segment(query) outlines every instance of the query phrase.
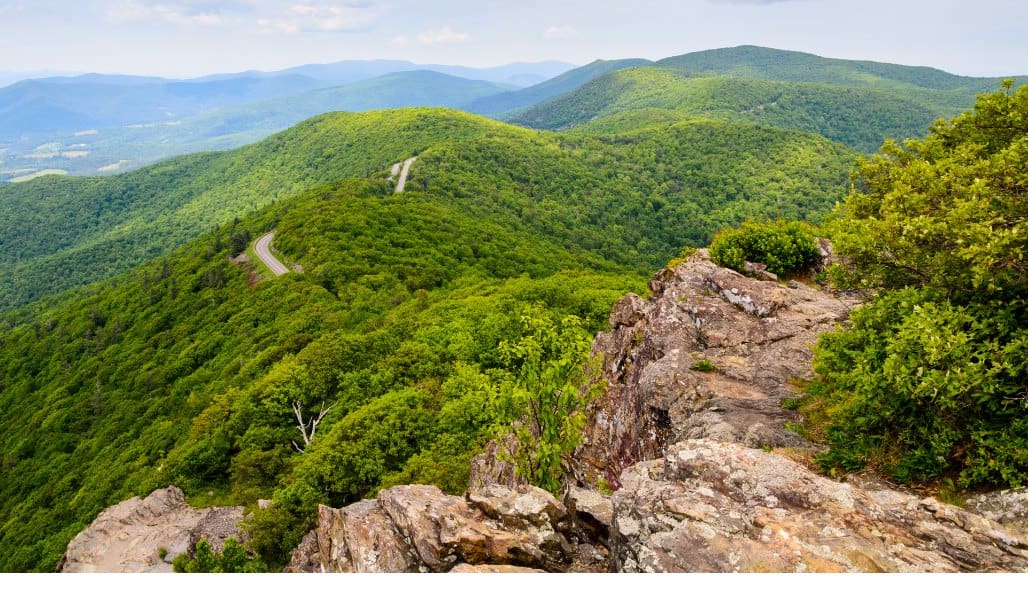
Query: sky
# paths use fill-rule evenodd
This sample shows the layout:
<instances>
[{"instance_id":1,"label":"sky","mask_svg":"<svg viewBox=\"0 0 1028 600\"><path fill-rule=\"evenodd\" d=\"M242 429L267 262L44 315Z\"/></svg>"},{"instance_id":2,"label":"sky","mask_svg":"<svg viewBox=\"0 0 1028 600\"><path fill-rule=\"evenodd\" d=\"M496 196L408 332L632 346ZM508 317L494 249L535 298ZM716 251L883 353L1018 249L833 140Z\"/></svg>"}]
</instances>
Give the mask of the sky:
<instances>
[{"instance_id":1,"label":"sky","mask_svg":"<svg viewBox=\"0 0 1028 600\"><path fill-rule=\"evenodd\" d=\"M404 59L416 62L486 67L518 61L559 60L583 65L594 60L636 57L656 59L699 50L749 44L809 52L823 56L931 66L962 75L1028 75L1028 0L628 0L235 0L0 0L0 72L62 71L115 73L187 77L252 69L267 70L350 59Z\"/></svg>"}]
</instances>

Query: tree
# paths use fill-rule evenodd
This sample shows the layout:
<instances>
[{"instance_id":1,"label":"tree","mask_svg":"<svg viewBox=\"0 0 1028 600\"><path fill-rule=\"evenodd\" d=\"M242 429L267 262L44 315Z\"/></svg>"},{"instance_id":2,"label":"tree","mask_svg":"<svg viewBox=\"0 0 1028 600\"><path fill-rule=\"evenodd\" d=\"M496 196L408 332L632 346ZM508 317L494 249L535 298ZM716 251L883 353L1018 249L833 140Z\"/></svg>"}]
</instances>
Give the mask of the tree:
<instances>
[{"instance_id":1,"label":"tree","mask_svg":"<svg viewBox=\"0 0 1028 600\"><path fill-rule=\"evenodd\" d=\"M821 464L830 469L852 469L869 465L898 480L933 480L953 475L961 485L1019 485L1028 479L1028 168L1028 85L1014 92L1009 81L1000 91L981 96L972 111L950 121L938 121L924 140L885 144L878 156L860 162L855 188L828 226L835 248L849 263L836 272L836 282L869 290L870 300L852 315L852 327L823 336L815 351L815 380L807 409L833 448L819 458Z\"/></svg>"},{"instance_id":2,"label":"tree","mask_svg":"<svg viewBox=\"0 0 1028 600\"><path fill-rule=\"evenodd\" d=\"M522 316L523 335L518 341L503 341L500 346L501 355L514 376L501 384L496 404L499 440L514 438L516 447L507 447L506 458L513 462L516 472L533 484L555 493L559 491L562 481L562 463L579 444L585 421L584 409L590 400L603 391L602 385L593 368L596 364L588 360L591 336L582 328L580 319L572 316L563 318L558 324L535 309Z\"/></svg>"}]
</instances>

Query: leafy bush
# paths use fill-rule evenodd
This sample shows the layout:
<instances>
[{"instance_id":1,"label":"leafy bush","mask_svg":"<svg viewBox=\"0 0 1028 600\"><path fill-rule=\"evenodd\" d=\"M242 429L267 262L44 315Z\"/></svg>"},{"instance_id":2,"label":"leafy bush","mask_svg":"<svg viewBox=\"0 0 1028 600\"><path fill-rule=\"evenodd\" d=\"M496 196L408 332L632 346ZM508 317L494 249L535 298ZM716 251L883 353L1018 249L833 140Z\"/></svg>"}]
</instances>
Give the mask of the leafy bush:
<instances>
[{"instance_id":1,"label":"leafy bush","mask_svg":"<svg viewBox=\"0 0 1028 600\"><path fill-rule=\"evenodd\" d=\"M800 272L810 268L817 264L820 254L811 226L802 222L777 220L764 222L747 222L736 229L723 230L716 235L710 246L711 259L718 265L743 272L747 261L765 264L770 272L783 276Z\"/></svg>"},{"instance_id":2,"label":"leafy bush","mask_svg":"<svg viewBox=\"0 0 1028 600\"><path fill-rule=\"evenodd\" d=\"M980 97L975 110L952 121L939 121L925 140L884 146L881 155L861 162L858 185L829 225L836 250L849 258L848 283L875 289L877 294L852 316L852 327L822 337L815 350L815 380L805 409L833 448L817 459L826 469L847 470L870 466L899 481L938 480L953 474L961 487L1028 483L1028 234L1025 228L1025 166L1028 154L1028 86L1012 92L1008 84L1002 91Z\"/></svg>"},{"instance_id":3,"label":"leafy bush","mask_svg":"<svg viewBox=\"0 0 1028 600\"><path fill-rule=\"evenodd\" d=\"M559 492L563 478L562 464L581 441L585 420L585 408L590 400L602 393L603 387L594 369L595 365L588 362L590 342L590 336L577 317L569 316L556 323L536 310L521 317L527 334L515 343L504 341L499 347L514 377L500 384L496 402L496 412L499 425L497 438L504 441L511 433L518 443L515 451L506 451L517 472L530 482L555 494Z\"/></svg>"},{"instance_id":4,"label":"leafy bush","mask_svg":"<svg viewBox=\"0 0 1028 600\"><path fill-rule=\"evenodd\" d=\"M267 568L264 563L257 559L250 558L244 546L232 537L225 541L222 553L214 553L207 539L202 539L197 543L194 558L184 553L176 556L173 562L174 571L178 573L251 573L266 572Z\"/></svg>"}]
</instances>

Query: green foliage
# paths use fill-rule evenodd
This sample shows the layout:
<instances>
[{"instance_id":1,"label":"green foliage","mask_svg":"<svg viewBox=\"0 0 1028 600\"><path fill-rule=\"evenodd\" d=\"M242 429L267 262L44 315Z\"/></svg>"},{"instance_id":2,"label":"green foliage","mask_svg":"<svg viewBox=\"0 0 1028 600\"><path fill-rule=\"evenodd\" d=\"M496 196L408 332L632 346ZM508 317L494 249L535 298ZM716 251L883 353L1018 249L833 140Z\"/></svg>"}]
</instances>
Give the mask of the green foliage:
<instances>
[{"instance_id":1,"label":"green foliage","mask_svg":"<svg viewBox=\"0 0 1028 600\"><path fill-rule=\"evenodd\" d=\"M954 75L933 68L908 66L885 63L827 58L806 53L747 45L717 49L690 53L660 60L658 64L692 77L715 75L726 75L784 81L815 82L857 88L909 90L913 88L958 92L969 94L994 90L1001 80L997 78L977 78Z\"/></svg>"},{"instance_id":2,"label":"green foliage","mask_svg":"<svg viewBox=\"0 0 1028 600\"><path fill-rule=\"evenodd\" d=\"M532 132L446 111L411 110L358 115L327 115L236 153L186 157L118 178L24 183L36 196L0 206L24 217L33 201L43 208L33 217L83 225L68 235L100 253L87 260L51 236L35 237L18 218L0 222L23 235L26 251L70 276L64 285L113 256L118 270L142 258L134 239L161 253L166 244L194 235L184 223L229 221L149 263L107 280L0 316L0 565L1 570L52 570L70 539L108 505L168 484L180 485L190 497L248 504L271 496L276 507L253 513L252 548L271 569L281 565L312 523L319 503L343 505L398 483L431 483L458 494L466 484L468 459L488 441L495 424L499 390L516 390L521 360L500 351L532 336L518 315L529 313L562 332L565 317L578 317L579 336L605 328L611 304L628 291L642 292L645 277L686 244L703 245L718 228L762 215L816 218L842 194L850 152L814 136L746 125L692 123L616 139ZM305 271L257 282L246 264L227 261L240 239L276 228L276 247ZM332 406L303 455L292 402L310 409ZM381 168L416 151L420 153L405 194L393 195ZM0 254L16 262L1 280L17 288L7 274L39 264L4 245ZM282 200L234 223L235 200L258 202ZM562 355L540 357L538 384L560 389L548 365ZM541 461L545 477L564 450L547 442ZM182 209L166 221L158 205L167 200ZM369 174L364 180L339 179L341 173ZM571 434L574 418L553 423ZM322 180L334 183L289 196ZM50 186L62 192L48 205ZM536 385L526 372L522 389Z\"/></svg>"},{"instance_id":3,"label":"green foliage","mask_svg":"<svg viewBox=\"0 0 1028 600\"><path fill-rule=\"evenodd\" d=\"M1028 235L1025 196L1028 147L1028 86L1014 92L1009 88L980 97L974 111L951 121L937 123L926 140L909 142L905 148L887 144L882 154L861 163L858 185L829 227L836 250L850 258L851 271L842 273L845 282L877 290L877 295L852 315L853 327L824 336L816 348L815 369L819 377L811 388L807 410L833 447L818 459L827 468L852 469L870 465L899 480L934 480L952 474L961 486L1018 485L1028 481L1028 311Z\"/></svg>"},{"instance_id":4,"label":"green foliage","mask_svg":"<svg viewBox=\"0 0 1028 600\"><path fill-rule=\"evenodd\" d=\"M409 109L359 114L332 113L313 118L255 144L229 152L197 154L176 158L129 173L106 177L45 177L21 184L0 187L0 308L20 306L46 295L109 277L160 255L217 226L310 189L349 177L362 177L381 170L431 144L479 134L501 126L477 117L436 109ZM387 187L383 177L379 185Z\"/></svg>"},{"instance_id":5,"label":"green foliage","mask_svg":"<svg viewBox=\"0 0 1028 600\"><path fill-rule=\"evenodd\" d=\"M240 522L240 527L249 535L249 544L260 561L269 567L269 571L280 571L288 563L291 553L299 544L304 534L315 526L318 501L314 491L307 490L306 498L300 499L294 494L288 496L280 492L274 499L275 503L270 508L254 510L245 521Z\"/></svg>"},{"instance_id":6,"label":"green foliage","mask_svg":"<svg viewBox=\"0 0 1028 600\"><path fill-rule=\"evenodd\" d=\"M813 234L813 229L810 225L800 222L773 221L775 222L747 222L737 229L723 230L716 235L710 246L710 257L716 264L745 273L745 261L765 264L770 272L783 276L797 273L807 270L816 265L820 258L819 249Z\"/></svg>"},{"instance_id":7,"label":"green foliage","mask_svg":"<svg viewBox=\"0 0 1028 600\"><path fill-rule=\"evenodd\" d=\"M168 484L180 485L189 496L246 504L271 496L275 508L253 513L252 548L270 568L282 565L315 516L318 503L346 504L395 483L431 483L457 494L466 486L469 458L489 440L494 388L509 376L498 347L523 335L517 315L540 304L549 320L575 314L590 331L604 327L612 302L629 290L642 291L642 277L586 251L565 249L526 231L511 231L486 220L475 220L423 194L368 196L378 188L345 182L315 191L204 236L161 259L71 297L0 317L0 508L7 517L0 526L0 566L5 570L53 570L69 540L108 505ZM229 231L266 231L277 220L276 244L307 271L252 284L248 270L227 262ZM292 447L301 441L290 405L296 400L307 407L332 406L304 455ZM223 274L222 286L204 285L209 271Z\"/></svg>"},{"instance_id":8,"label":"green foliage","mask_svg":"<svg viewBox=\"0 0 1028 600\"><path fill-rule=\"evenodd\" d=\"M521 316L524 334L519 340L501 342L500 353L514 377L502 384L495 403L495 413L498 424L496 431L498 439L503 440L509 435L513 437L515 449L507 452L506 458L514 464L516 472L533 484L556 494L561 490L563 474L562 464L581 441L581 433L585 423L585 408L589 401L603 391L602 381L595 371L596 365L588 360L591 337L576 317L566 317L557 323L547 318L538 310Z\"/></svg>"},{"instance_id":9,"label":"green foliage","mask_svg":"<svg viewBox=\"0 0 1028 600\"><path fill-rule=\"evenodd\" d=\"M225 542L221 553L214 553L207 539L202 539L197 542L195 549L195 556L191 557L185 553L179 554L173 561L173 568L175 573L255 573L264 572L268 570L265 564L258 559L251 558L243 545L234 538L227 538Z\"/></svg>"},{"instance_id":10,"label":"green foliage","mask_svg":"<svg viewBox=\"0 0 1028 600\"><path fill-rule=\"evenodd\" d=\"M620 60L597 60L581 67L576 68L540 83L526 88L488 96L473 101L462 108L471 112L494 117L513 112L571 91L599 76L619 69L649 63L644 59L622 59Z\"/></svg>"},{"instance_id":11,"label":"green foliage","mask_svg":"<svg viewBox=\"0 0 1028 600\"><path fill-rule=\"evenodd\" d=\"M708 359L701 359L696 361L695 361L692 367L695 370L702 372L712 372L716 370L716 366Z\"/></svg>"},{"instance_id":12,"label":"green foliage","mask_svg":"<svg viewBox=\"0 0 1028 600\"><path fill-rule=\"evenodd\" d=\"M681 123L669 128L601 138L568 134L560 135L511 129L497 135L435 146L423 153L407 189L423 190L474 217L499 222L511 230L532 230L557 245L591 251L617 263L637 266L640 272L649 273L663 266L687 244L704 248L717 230L756 217L818 220L845 193L850 165L856 154L816 136L742 124L707 122Z\"/></svg>"},{"instance_id":13,"label":"green foliage","mask_svg":"<svg viewBox=\"0 0 1028 600\"><path fill-rule=\"evenodd\" d=\"M668 66L646 66L619 70L595 79L573 92L530 108L512 118L513 123L544 129L616 134L691 119L702 118L767 125L818 134L862 152L875 151L886 138L902 139L923 134L935 119L956 114L974 102L974 92L928 90L911 85L864 88L843 87L818 81L771 81L751 75L744 77L713 73L700 77L688 75Z\"/></svg>"}]
</instances>

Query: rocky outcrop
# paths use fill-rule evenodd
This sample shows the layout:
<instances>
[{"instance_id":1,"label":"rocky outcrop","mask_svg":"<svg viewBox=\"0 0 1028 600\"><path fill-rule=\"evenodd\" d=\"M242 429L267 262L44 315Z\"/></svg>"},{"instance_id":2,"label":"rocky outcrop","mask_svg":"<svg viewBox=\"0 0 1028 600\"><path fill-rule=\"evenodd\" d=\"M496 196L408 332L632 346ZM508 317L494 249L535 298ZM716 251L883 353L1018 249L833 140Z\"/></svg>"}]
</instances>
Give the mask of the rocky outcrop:
<instances>
[{"instance_id":1,"label":"rocky outcrop","mask_svg":"<svg viewBox=\"0 0 1028 600\"><path fill-rule=\"evenodd\" d=\"M172 572L172 560L181 553L191 551L198 540L205 537L216 551L220 551L227 537L242 538L237 526L243 516L241 507L197 509L188 505L181 490L175 486L154 491L144 499L135 497L108 508L72 540L58 567L59 572Z\"/></svg>"},{"instance_id":2,"label":"rocky outcrop","mask_svg":"<svg viewBox=\"0 0 1028 600\"><path fill-rule=\"evenodd\" d=\"M611 534L612 569L622 571L684 572L881 572L1028 571L1028 543L992 521L953 506L891 490L869 491L821 477L783 456L734 444L712 440L691 440L670 446L663 459L638 463L622 472L622 488L613 494L614 513Z\"/></svg>"},{"instance_id":3,"label":"rocky outcrop","mask_svg":"<svg viewBox=\"0 0 1028 600\"><path fill-rule=\"evenodd\" d=\"M1018 489L1004 490L971 496L965 500L965 506L970 511L1002 524L1007 529L1023 537L1028 539L1028 488L1023 487Z\"/></svg>"},{"instance_id":4,"label":"rocky outcrop","mask_svg":"<svg viewBox=\"0 0 1028 600\"><path fill-rule=\"evenodd\" d=\"M468 489L474 491L481 490L491 485L498 485L510 488L515 488L526 485L528 482L522 477L516 474L513 464L500 458L504 451L509 454L516 452L517 448L517 441L514 435L508 435L500 441L494 440L489 442L483 452L473 457L471 462Z\"/></svg>"},{"instance_id":5,"label":"rocky outcrop","mask_svg":"<svg viewBox=\"0 0 1028 600\"><path fill-rule=\"evenodd\" d=\"M317 528L302 539L287 572L450 572L455 573L625 571L771 571L1028 572L1028 543L1020 533L1028 512L1028 494L1022 490L967 499L969 512L863 476L840 482L820 476L792 459L818 449L785 426L800 417L782 408L781 401L797 393L796 383L811 377L811 347L819 334L843 322L857 299L831 295L796 282L780 282L756 265L749 266L759 280L714 266L703 250L673 269L661 271L650 283L650 299L629 295L616 304L610 318L611 332L598 335L592 349L603 356L607 392L589 406L585 440L568 465L573 485L559 498L519 480L496 442L474 461L468 494L453 497L431 486L409 485L381 490L376 497L341 508L320 507ZM185 506L180 491L171 488L112 507L70 544L64 570L170 570L170 560L202 535L224 540L238 512L205 512ZM168 548L167 563L157 560L159 547ZM611 496L600 492L606 485L617 489Z\"/></svg>"},{"instance_id":6,"label":"rocky outcrop","mask_svg":"<svg viewBox=\"0 0 1028 600\"><path fill-rule=\"evenodd\" d=\"M812 378L810 349L818 335L844 321L857 299L824 293L801 283L753 279L711 263L703 249L674 268L660 271L649 284L652 295L647 301L631 293L616 304L610 318L610 332L598 334L593 346L594 354L603 354L603 372L609 386L604 396L590 406L584 442L576 454L571 474L581 483L594 486L602 480L617 488L622 470L636 462L658 458L667 446L686 439L710 439L734 442L753 447L810 447L811 443L784 427L789 422L799 422L799 416L780 407L783 399L797 394L796 382Z\"/></svg>"},{"instance_id":7,"label":"rocky outcrop","mask_svg":"<svg viewBox=\"0 0 1028 600\"><path fill-rule=\"evenodd\" d=\"M541 489L525 485L517 490L497 485L489 485L464 497L450 496L431 486L409 485L383 489L375 500L366 500L338 509L320 506L317 528L294 553L289 570L304 572L516 572L530 570L559 571L607 570L607 551L587 542L588 537L575 528L575 515L553 496ZM590 510L603 513L593 498Z\"/></svg>"}]
</instances>

